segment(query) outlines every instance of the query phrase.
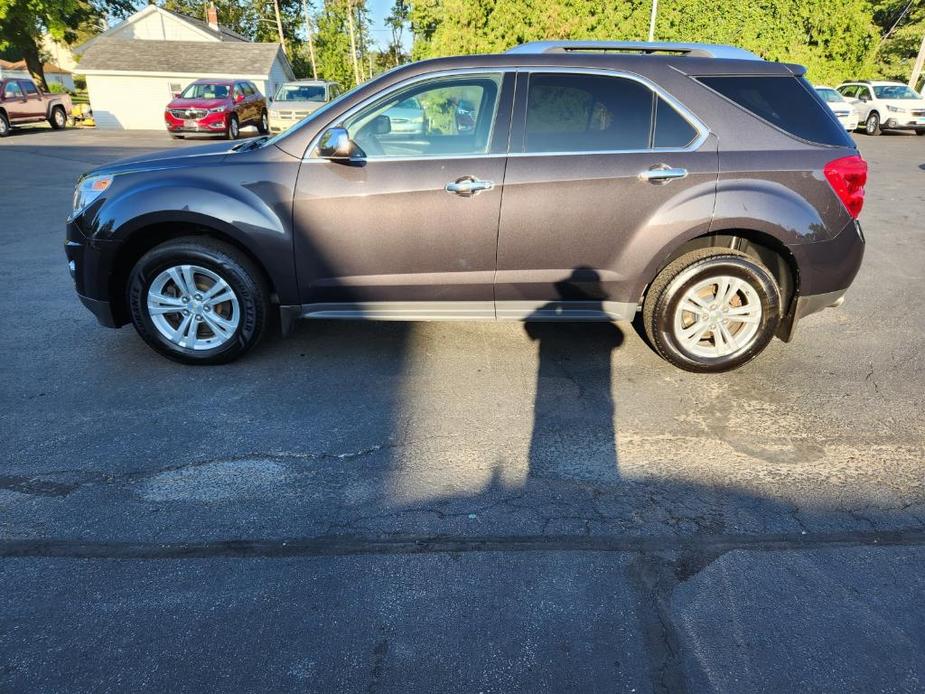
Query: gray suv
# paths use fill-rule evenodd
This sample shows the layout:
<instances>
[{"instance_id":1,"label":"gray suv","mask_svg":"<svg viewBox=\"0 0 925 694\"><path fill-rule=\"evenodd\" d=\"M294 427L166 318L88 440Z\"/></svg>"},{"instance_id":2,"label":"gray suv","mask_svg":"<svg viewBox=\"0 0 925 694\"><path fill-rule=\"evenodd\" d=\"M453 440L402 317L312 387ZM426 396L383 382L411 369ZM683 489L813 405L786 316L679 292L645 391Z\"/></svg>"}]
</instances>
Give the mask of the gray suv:
<instances>
[{"instance_id":1,"label":"gray suv","mask_svg":"<svg viewBox=\"0 0 925 694\"><path fill-rule=\"evenodd\" d=\"M668 361L689 371L714 372L736 368L758 355L775 335L789 342L800 318L840 302L860 267L865 242L858 221L868 169L851 139L805 79L800 66L768 62L737 48L694 44L543 42L520 46L505 54L443 58L400 67L354 89L276 137L151 154L101 167L80 178L68 224L66 251L79 296L105 326L118 327L131 321L144 340L167 357L194 364L227 362L254 346L275 314L286 333L297 318L315 319L597 321L638 320L652 347ZM421 130L392 126L397 107L413 99L425 111Z\"/></svg>"}]
</instances>

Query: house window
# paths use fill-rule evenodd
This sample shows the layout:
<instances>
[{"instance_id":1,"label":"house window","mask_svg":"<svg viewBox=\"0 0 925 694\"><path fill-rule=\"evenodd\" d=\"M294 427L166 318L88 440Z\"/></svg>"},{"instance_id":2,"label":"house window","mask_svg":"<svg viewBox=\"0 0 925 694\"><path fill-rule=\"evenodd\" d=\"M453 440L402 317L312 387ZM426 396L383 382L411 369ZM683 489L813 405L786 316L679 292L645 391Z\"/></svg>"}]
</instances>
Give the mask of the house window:
<instances>
[{"instance_id":1,"label":"house window","mask_svg":"<svg viewBox=\"0 0 925 694\"><path fill-rule=\"evenodd\" d=\"M169 92L171 96L178 93L182 91L182 84L177 82L169 82Z\"/></svg>"}]
</instances>

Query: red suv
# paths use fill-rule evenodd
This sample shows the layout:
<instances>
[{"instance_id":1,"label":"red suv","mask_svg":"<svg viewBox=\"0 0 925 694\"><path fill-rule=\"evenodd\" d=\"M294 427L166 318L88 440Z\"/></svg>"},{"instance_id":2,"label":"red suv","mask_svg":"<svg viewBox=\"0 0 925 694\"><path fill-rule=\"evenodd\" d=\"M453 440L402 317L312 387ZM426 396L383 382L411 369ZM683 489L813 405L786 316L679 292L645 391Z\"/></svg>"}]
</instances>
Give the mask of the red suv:
<instances>
[{"instance_id":1,"label":"red suv","mask_svg":"<svg viewBox=\"0 0 925 694\"><path fill-rule=\"evenodd\" d=\"M266 100L251 81L209 80L202 79L194 82L168 104L164 116L168 131L175 138L182 138L185 133L209 133L222 135L229 139L238 139L241 128L250 125L256 126L260 134L267 134L269 129Z\"/></svg>"}]
</instances>

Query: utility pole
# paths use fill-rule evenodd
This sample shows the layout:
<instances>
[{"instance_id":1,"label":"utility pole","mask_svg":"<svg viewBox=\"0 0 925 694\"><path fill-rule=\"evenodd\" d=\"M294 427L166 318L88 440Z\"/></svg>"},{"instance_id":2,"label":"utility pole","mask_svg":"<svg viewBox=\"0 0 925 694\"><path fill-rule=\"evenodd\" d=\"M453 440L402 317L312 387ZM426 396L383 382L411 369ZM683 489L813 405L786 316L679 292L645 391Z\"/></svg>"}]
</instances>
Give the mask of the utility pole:
<instances>
[{"instance_id":1,"label":"utility pole","mask_svg":"<svg viewBox=\"0 0 925 694\"><path fill-rule=\"evenodd\" d=\"M653 43L654 39L656 19L657 15L658 0L652 0L648 36L648 41Z\"/></svg>"},{"instance_id":2,"label":"utility pole","mask_svg":"<svg viewBox=\"0 0 925 694\"><path fill-rule=\"evenodd\" d=\"M303 0L303 7L305 18L306 33L313 78L317 80L318 76L316 62L313 39L313 24L310 11L310 5L309 0Z\"/></svg>"},{"instance_id":3,"label":"utility pole","mask_svg":"<svg viewBox=\"0 0 925 694\"><path fill-rule=\"evenodd\" d=\"M923 38L920 47L917 58L914 65L909 83L910 88L915 89L919 79L925 66L925 34L923 34Z\"/></svg>"},{"instance_id":4,"label":"utility pole","mask_svg":"<svg viewBox=\"0 0 925 694\"><path fill-rule=\"evenodd\" d=\"M283 48L284 54L288 54L284 37L279 4L279 0L273 0L277 28L278 32L279 40Z\"/></svg>"},{"instance_id":5,"label":"utility pole","mask_svg":"<svg viewBox=\"0 0 925 694\"><path fill-rule=\"evenodd\" d=\"M356 84L360 84L361 80L360 75L360 71L357 56L354 22L353 11L353 4L352 0L347 0L347 11L348 26L351 45L351 55L353 64L355 81Z\"/></svg>"}]
</instances>

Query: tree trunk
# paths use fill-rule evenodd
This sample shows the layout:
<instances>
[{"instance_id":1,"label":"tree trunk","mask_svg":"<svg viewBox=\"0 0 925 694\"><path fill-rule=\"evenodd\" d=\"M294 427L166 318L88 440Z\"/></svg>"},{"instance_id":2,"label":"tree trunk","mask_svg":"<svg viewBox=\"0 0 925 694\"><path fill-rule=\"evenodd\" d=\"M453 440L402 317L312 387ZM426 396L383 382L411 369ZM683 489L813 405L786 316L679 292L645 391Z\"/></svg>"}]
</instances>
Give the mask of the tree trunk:
<instances>
[{"instance_id":1,"label":"tree trunk","mask_svg":"<svg viewBox=\"0 0 925 694\"><path fill-rule=\"evenodd\" d=\"M925 66L925 35L923 35L922 43L921 43L917 58L915 62L909 83L910 88L915 89Z\"/></svg>"},{"instance_id":2,"label":"tree trunk","mask_svg":"<svg viewBox=\"0 0 925 694\"><path fill-rule=\"evenodd\" d=\"M357 55L355 31L353 12L353 5L352 0L347 0L347 13L348 25L351 47L351 54L354 72L355 83L358 84L361 82L359 65Z\"/></svg>"},{"instance_id":3,"label":"tree trunk","mask_svg":"<svg viewBox=\"0 0 925 694\"><path fill-rule=\"evenodd\" d=\"M306 34L313 77L313 79L318 79L317 67L314 48L313 33L313 23L311 18L309 0L303 0L303 6L305 17Z\"/></svg>"},{"instance_id":4,"label":"tree trunk","mask_svg":"<svg viewBox=\"0 0 925 694\"><path fill-rule=\"evenodd\" d=\"M43 66L38 47L33 37L26 35L23 36L21 45L24 58L28 69L43 91L48 92L48 87L45 78Z\"/></svg>"},{"instance_id":5,"label":"tree trunk","mask_svg":"<svg viewBox=\"0 0 925 694\"><path fill-rule=\"evenodd\" d=\"M281 43L284 53L288 55L283 30L280 11L279 4L279 0L273 0L276 21L280 43Z\"/></svg>"}]
</instances>

